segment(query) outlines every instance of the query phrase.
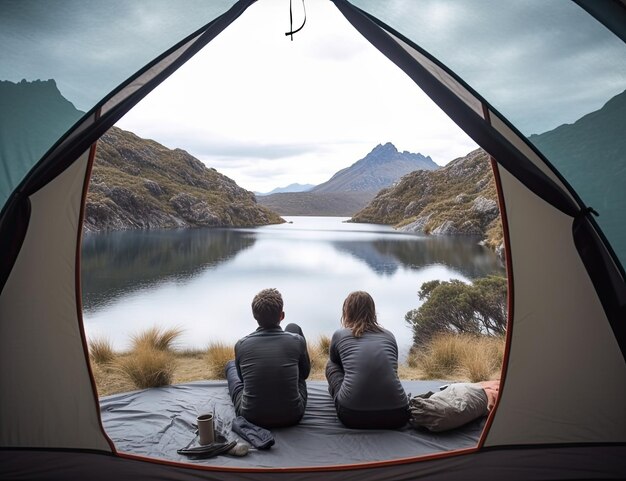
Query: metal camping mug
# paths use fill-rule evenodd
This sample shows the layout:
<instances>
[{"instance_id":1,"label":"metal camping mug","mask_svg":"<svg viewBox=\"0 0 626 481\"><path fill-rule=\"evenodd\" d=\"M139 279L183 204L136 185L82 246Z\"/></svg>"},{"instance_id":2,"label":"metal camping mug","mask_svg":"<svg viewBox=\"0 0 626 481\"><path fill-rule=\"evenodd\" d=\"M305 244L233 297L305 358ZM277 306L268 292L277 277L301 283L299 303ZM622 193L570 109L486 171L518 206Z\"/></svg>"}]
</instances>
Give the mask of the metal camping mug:
<instances>
[{"instance_id":1,"label":"metal camping mug","mask_svg":"<svg viewBox=\"0 0 626 481\"><path fill-rule=\"evenodd\" d=\"M205 445L213 443L215 441L214 426L214 418L213 414L205 414L197 416L197 423L199 435L199 445Z\"/></svg>"}]
</instances>

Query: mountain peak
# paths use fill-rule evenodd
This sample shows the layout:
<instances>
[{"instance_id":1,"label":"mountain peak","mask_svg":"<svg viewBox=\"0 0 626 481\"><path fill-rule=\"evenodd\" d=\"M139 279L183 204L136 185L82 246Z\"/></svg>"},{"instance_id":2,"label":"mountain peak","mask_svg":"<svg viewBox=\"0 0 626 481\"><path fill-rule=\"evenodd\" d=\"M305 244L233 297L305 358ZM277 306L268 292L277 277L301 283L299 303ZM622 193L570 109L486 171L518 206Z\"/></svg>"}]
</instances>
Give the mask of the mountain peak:
<instances>
[{"instance_id":1,"label":"mountain peak","mask_svg":"<svg viewBox=\"0 0 626 481\"><path fill-rule=\"evenodd\" d=\"M363 158L346 168L338 172L328 181L313 188L310 192L377 192L382 188L390 186L405 174L420 169L433 170L439 167L430 158L417 153L404 152L400 153L390 141L384 144L379 144Z\"/></svg>"},{"instance_id":2,"label":"mountain peak","mask_svg":"<svg viewBox=\"0 0 626 481\"><path fill-rule=\"evenodd\" d=\"M398 153L398 151L396 147L390 142L388 142L384 144L379 144L371 151L369 155L376 154L389 154Z\"/></svg>"}]
</instances>

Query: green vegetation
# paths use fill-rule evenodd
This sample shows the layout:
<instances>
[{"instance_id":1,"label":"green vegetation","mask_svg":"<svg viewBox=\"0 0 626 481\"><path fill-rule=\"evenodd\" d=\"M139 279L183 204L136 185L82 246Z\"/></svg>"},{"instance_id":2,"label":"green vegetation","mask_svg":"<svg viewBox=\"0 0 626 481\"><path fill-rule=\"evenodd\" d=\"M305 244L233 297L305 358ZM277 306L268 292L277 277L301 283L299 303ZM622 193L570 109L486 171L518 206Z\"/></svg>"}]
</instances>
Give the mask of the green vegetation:
<instances>
[{"instance_id":1,"label":"green vegetation","mask_svg":"<svg viewBox=\"0 0 626 481\"><path fill-rule=\"evenodd\" d=\"M475 280L473 284L466 284L459 280L444 281L434 280L423 284L418 294L419 299L425 301L418 309L410 310L404 318L412 326L414 346L420 348L428 344L439 333L459 333L476 335L501 336L506 332L507 310L507 283L506 278L495 276L489 276Z\"/></svg>"}]
</instances>

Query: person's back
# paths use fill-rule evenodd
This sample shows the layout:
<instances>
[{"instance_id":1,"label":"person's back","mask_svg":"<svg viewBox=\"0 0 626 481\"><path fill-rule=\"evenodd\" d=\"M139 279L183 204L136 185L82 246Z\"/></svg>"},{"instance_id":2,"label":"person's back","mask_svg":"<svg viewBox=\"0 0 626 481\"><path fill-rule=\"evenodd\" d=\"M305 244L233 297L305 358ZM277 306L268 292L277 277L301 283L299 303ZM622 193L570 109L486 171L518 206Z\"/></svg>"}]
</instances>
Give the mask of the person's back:
<instances>
[{"instance_id":1,"label":"person's back","mask_svg":"<svg viewBox=\"0 0 626 481\"><path fill-rule=\"evenodd\" d=\"M408 400L403 387L397 375L398 360L398 350L395 338L389 330L364 332L359 338L354 336L351 329L345 328L335 332L331 341L330 360L341 364L344 372L344 378L340 388L336 395L337 400L341 405L353 410L362 411L373 411L406 408Z\"/></svg>"},{"instance_id":2,"label":"person's back","mask_svg":"<svg viewBox=\"0 0 626 481\"><path fill-rule=\"evenodd\" d=\"M304 413L307 397L306 385L303 380L309 375L306 363L302 361L306 352L306 342L302 336L284 331L279 326L272 328L261 328L240 340L235 346L236 364L244 386L239 405L239 414L254 423L266 427L286 426L296 424Z\"/></svg>"},{"instance_id":3,"label":"person's back","mask_svg":"<svg viewBox=\"0 0 626 481\"><path fill-rule=\"evenodd\" d=\"M242 416L253 423L266 428L288 426L298 423L303 416L307 400L306 379L310 372L310 362L305 339L301 330L296 324L289 324L283 331L279 324L284 318L282 295L275 289L265 289L256 295L252 303L252 312L259 326L256 331L238 341L235 347L235 360L226 364L226 375L229 392L238 416Z\"/></svg>"},{"instance_id":4,"label":"person's back","mask_svg":"<svg viewBox=\"0 0 626 481\"><path fill-rule=\"evenodd\" d=\"M407 396L397 374L398 362L398 350L395 338L391 332L381 327L377 322L374 301L367 292L357 291L350 294L344 302L342 316L343 329L336 331L331 340L328 362L326 368L326 376L329 386L329 392L333 398L340 421L348 427L371 429L384 428L391 429L400 427L406 424L409 416Z\"/></svg>"}]
</instances>

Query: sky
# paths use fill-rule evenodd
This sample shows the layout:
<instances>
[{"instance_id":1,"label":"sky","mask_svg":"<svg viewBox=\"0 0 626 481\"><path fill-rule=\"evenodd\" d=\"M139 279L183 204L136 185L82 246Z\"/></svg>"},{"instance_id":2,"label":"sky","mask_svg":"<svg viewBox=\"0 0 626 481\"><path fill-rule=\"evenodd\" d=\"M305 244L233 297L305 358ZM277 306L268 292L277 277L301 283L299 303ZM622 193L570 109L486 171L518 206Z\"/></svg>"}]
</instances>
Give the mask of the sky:
<instances>
[{"instance_id":1,"label":"sky","mask_svg":"<svg viewBox=\"0 0 626 481\"><path fill-rule=\"evenodd\" d=\"M259 2L253 5L225 31L129 112L117 125L142 137L151 138L171 148L182 148L249 190L264 192L293 183L319 184L327 180L336 172L361 159L378 144L391 142L401 151L420 152L441 165L466 154L477 147L405 74L372 46L347 22L330 1L308 0L306 26L290 40L285 34L289 27L288 2ZM299 25L303 15L301 3L294 1L294 25Z\"/></svg>"},{"instance_id":2,"label":"sky","mask_svg":"<svg viewBox=\"0 0 626 481\"><path fill-rule=\"evenodd\" d=\"M307 23L291 42L284 34L289 28L289 0L258 0L228 28L127 115L118 125L173 148L183 148L251 190L265 191L294 182L322 183L338 170L362 158L378 144L390 141L399 149L430 155L440 166L471 151L476 146L437 109L402 72L363 39L329 0L306 0ZM548 131L599 109L610 99L626 89L626 45L573 2L564 0L509 2L498 0L351 0L413 40L452 69L526 135ZM234 0L108 0L104 2L65 0L52 7L38 0L2 0L0 22L0 81L54 79L62 95L85 113L147 63L230 7ZM295 0L295 25L300 25L301 3Z\"/></svg>"}]
</instances>

